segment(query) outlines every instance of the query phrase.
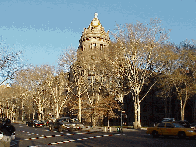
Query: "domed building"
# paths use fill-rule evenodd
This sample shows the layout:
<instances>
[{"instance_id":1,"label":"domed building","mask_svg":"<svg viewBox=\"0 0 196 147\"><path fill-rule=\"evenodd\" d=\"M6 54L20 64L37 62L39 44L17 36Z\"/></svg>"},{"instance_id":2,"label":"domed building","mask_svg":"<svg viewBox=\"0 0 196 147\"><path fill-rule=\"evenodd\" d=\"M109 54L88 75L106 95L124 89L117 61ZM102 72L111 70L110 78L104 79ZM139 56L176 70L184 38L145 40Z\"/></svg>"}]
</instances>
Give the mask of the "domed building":
<instances>
[{"instance_id":1,"label":"domed building","mask_svg":"<svg viewBox=\"0 0 196 147\"><path fill-rule=\"evenodd\" d=\"M70 74L72 81L76 82L77 80L78 86L79 87L81 87L76 90L78 92L77 96L79 97L78 108L79 106L78 112L78 116L79 120L81 120L81 116L85 114L83 112L81 115L81 110L84 110L86 114L90 114L84 118L90 118L85 120L86 122L90 122L92 121L92 117L91 115L94 110L90 107L92 106L92 108L94 104L99 101L101 97L100 94L99 90L100 84L99 79L100 81L103 74L104 74L102 70L102 64L107 57L108 48L110 43L109 32L109 31L105 32L104 28L101 24L97 13L95 13L94 17L87 29L85 27L79 42L79 46L77 52L77 60L73 66L71 66L71 74ZM86 99L86 105L83 107L81 103L81 99L84 97L89 99ZM81 94L84 90L85 88L86 90L85 94ZM85 84L81 81L89 81ZM98 112L93 112L96 113Z\"/></svg>"},{"instance_id":2,"label":"domed building","mask_svg":"<svg viewBox=\"0 0 196 147\"><path fill-rule=\"evenodd\" d=\"M106 52L108 51L108 47L110 43L109 32L110 31L105 32L104 28L101 24L99 19L98 18L98 13L95 13L94 17L89 26L87 27L89 28L84 28L84 30L81 37L79 41L79 46L77 52L77 58L85 64L85 67L91 70L92 66L89 66L89 64L94 63L99 61L100 57L106 57Z\"/></svg>"},{"instance_id":3,"label":"domed building","mask_svg":"<svg viewBox=\"0 0 196 147\"><path fill-rule=\"evenodd\" d=\"M98 13L95 13L95 15L88 28L84 28L84 30L81 37L79 41L79 46L78 51L85 51L90 50L92 51L96 49L103 50L108 47L109 43L110 43L109 32L110 31L105 32L104 28L101 24L97 16L98 16Z\"/></svg>"}]
</instances>

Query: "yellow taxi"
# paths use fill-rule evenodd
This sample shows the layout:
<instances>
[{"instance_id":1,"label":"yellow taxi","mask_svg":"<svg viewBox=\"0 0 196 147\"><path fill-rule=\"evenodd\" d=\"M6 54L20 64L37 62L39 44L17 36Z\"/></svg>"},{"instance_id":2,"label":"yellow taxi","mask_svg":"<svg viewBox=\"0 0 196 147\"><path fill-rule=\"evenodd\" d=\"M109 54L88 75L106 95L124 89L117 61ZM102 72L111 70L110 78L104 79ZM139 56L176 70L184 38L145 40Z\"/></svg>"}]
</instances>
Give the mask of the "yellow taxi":
<instances>
[{"instance_id":1,"label":"yellow taxi","mask_svg":"<svg viewBox=\"0 0 196 147\"><path fill-rule=\"evenodd\" d=\"M179 138L192 137L196 137L196 130L194 130L190 128L186 128L178 123L174 122L161 122L163 123L158 123L155 127L151 127L147 128L146 134L150 134L154 137L157 137L161 135L166 136L178 136Z\"/></svg>"}]
</instances>

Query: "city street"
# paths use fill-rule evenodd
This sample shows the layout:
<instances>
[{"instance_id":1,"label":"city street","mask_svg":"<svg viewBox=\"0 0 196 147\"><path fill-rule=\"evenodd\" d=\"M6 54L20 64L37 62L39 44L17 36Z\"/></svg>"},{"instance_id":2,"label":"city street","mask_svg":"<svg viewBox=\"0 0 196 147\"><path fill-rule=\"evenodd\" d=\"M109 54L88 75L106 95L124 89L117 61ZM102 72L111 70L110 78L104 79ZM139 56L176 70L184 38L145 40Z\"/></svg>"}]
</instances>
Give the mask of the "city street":
<instances>
[{"instance_id":1,"label":"city street","mask_svg":"<svg viewBox=\"0 0 196 147\"><path fill-rule=\"evenodd\" d=\"M107 147L116 147L120 146L131 147L166 147L170 146L175 147L183 147L187 146L192 147L196 146L196 140L194 139L180 139L176 137L166 138L162 137L158 138L152 138L152 136L148 135L147 135L145 130L140 130L128 129L124 128L124 132L123 133L111 132L101 132L95 131L91 129L90 132L85 131L77 132L65 132L67 131L60 133L55 131L51 132L48 127L40 128L27 127L25 124L13 124L16 128L16 140L11 142L11 146L17 147L38 146L42 147L51 146L58 146L83 147L98 147L102 146Z\"/></svg>"}]
</instances>

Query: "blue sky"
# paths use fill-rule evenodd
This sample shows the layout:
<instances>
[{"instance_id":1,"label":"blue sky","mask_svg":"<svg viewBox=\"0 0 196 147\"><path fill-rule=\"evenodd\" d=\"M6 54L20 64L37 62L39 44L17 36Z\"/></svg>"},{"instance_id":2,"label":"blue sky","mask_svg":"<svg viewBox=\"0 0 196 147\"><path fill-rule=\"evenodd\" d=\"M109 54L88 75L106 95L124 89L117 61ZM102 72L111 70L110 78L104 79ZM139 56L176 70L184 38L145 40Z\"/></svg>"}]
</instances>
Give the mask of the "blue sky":
<instances>
[{"instance_id":1,"label":"blue sky","mask_svg":"<svg viewBox=\"0 0 196 147\"><path fill-rule=\"evenodd\" d=\"M94 16L95 11L98 13L98 17L106 31L108 30L112 32L114 31L116 24L135 23L139 21L143 23L149 23L151 18L160 18L162 21L162 27L166 29L166 30L171 29L170 37L170 41L177 44L186 39L190 40L192 39L196 40L196 0L120 0L92 0L68 0L70 1L62 0L0 0L0 34L9 46L13 46L15 50L22 50L23 52L24 60L28 63L35 65L40 65L44 64L57 65L58 57L71 46L75 47L77 49L80 37L84 28L87 28Z\"/></svg>"}]
</instances>

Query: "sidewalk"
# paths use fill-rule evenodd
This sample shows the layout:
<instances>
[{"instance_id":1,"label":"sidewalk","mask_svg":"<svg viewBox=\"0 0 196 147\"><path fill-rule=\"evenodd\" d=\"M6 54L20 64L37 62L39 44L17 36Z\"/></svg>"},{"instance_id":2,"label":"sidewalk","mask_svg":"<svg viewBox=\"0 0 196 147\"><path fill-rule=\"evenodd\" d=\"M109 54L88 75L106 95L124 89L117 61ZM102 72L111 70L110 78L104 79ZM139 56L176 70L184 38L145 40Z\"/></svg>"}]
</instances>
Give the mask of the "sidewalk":
<instances>
[{"instance_id":1,"label":"sidewalk","mask_svg":"<svg viewBox=\"0 0 196 147\"><path fill-rule=\"evenodd\" d=\"M26 121L21 122L23 121L13 121L15 122L11 122L13 123L26 124Z\"/></svg>"}]
</instances>

